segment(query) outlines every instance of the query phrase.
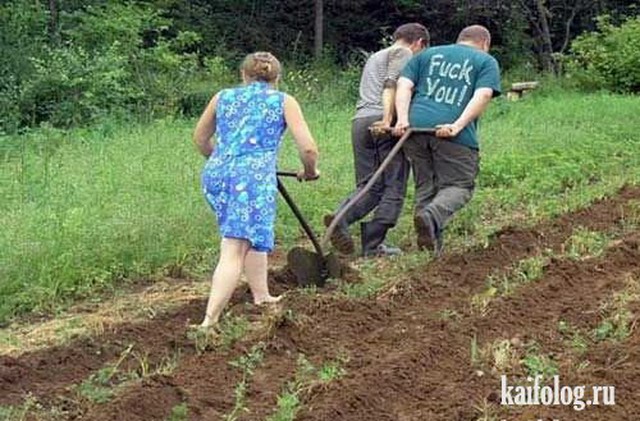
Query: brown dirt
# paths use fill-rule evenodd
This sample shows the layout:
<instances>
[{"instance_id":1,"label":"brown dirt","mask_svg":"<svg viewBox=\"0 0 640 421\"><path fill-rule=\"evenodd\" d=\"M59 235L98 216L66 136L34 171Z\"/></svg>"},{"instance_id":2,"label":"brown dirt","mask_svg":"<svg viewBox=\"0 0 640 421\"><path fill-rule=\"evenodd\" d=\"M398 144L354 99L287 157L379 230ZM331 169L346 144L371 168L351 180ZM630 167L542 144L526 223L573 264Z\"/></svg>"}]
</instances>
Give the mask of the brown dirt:
<instances>
[{"instance_id":1,"label":"brown dirt","mask_svg":"<svg viewBox=\"0 0 640 421\"><path fill-rule=\"evenodd\" d=\"M151 379L146 379L140 384L129 392L127 390L110 403L111 407L120 414L117 418L113 417L113 413L98 411L94 411L89 419L99 421L126 420L164 420L171 413L171 409L182 402L184 400L185 394L174 379L161 376L156 376Z\"/></svg>"},{"instance_id":2,"label":"brown dirt","mask_svg":"<svg viewBox=\"0 0 640 421\"><path fill-rule=\"evenodd\" d=\"M201 298L207 293L208 283L191 280L186 282L180 279L160 277L152 284L143 288L125 288L108 298L104 297L88 302L80 302L54 318L48 318L37 320L22 319L13 323L1 333L8 340L0 341L0 355L15 357L41 349L63 345L70 340L77 339L82 336L100 336L112 326L127 323L136 323L153 318L158 314L162 314L183 306L190 301Z\"/></svg>"},{"instance_id":3,"label":"brown dirt","mask_svg":"<svg viewBox=\"0 0 640 421\"><path fill-rule=\"evenodd\" d=\"M584 357L592 368L574 373L577 357L566 352L566 344L556 328L561 319L587 331L598 324L598 303L622 286L626 274L640 275L638 236L628 236L600 257L583 261L551 260L542 279L519 289L514 295L493 300L485 317L473 313L469 305L471 295L484 291L487 276L548 248L559 252L574 228L616 231L626 202L640 198L640 188L626 188L614 197L530 229L507 228L494 237L489 247L460 255L448 255L434 263L400 276L404 279L376 299L346 300L330 294L312 298L294 292L285 303L292 317L284 320L267 343L264 360L252 377L247 397L249 412L242 415L243 420L261 420L274 411L278 394L295 373L297 356L302 352L313 364L346 355L346 377L304 394L304 407L297 420L476 420L485 402L505 419L553 415L561 419L640 420L640 401L633 395L640 376L637 330L625 344L602 343L594 345ZM154 376L124 389L109 404L79 407L70 412L86 419L117 419L140 420L165 419L176 404L186 401L191 419L216 420L234 407L233 389L242 375L227 362L245 353L250 344L242 341L228 350L196 354L191 342L184 337L185 325L198 319L204 305L204 298L144 323L117 326L101 337L82 338L66 346L25 354L18 358L0 357L0 404L19 404L28 391L45 403L56 404L73 400L69 388L116 358L131 344L153 362L180 350L180 366L168 377ZM479 377L470 357L470 343L475 337L479 345L516 337L525 343L535 340L545 352L558 357L563 383L592 385L615 384L619 404L612 408L595 407L578 414L557 408L525 412L499 407L493 403L500 384L497 374L486 370ZM443 310L454 311L460 316L451 322L437 316ZM282 273L276 283L284 290L291 281ZM241 303L244 298L240 291L234 302Z\"/></svg>"},{"instance_id":4,"label":"brown dirt","mask_svg":"<svg viewBox=\"0 0 640 421\"><path fill-rule=\"evenodd\" d=\"M409 307L393 313L397 323L387 323L384 329L366 335L353 368L348 367L349 376L310 399L302 420L321 420L332 419L351 420L374 419L441 420L475 420L480 414L472 408L486 400L494 400L500 385L498 374L523 375L519 372L475 375L477 368L471 363L470 344L475 336L480 345L503 339L519 338L522 343L538 342L546 354L559 355L565 346L557 329L559 319L593 329L599 321L594 316L602 299L622 287L627 274L640 276L638 236L625 241L600 258L582 262L555 261L550 264L543 280L524 288L514 295L494 301L488 316L482 317L467 314L458 322L450 324L434 319L428 308L420 309ZM608 379L583 376L580 383L574 382L575 376L561 370L562 378L574 385L581 384L590 385L615 384L621 402L630 403L637 383L625 383L615 378ZM588 414L582 414L579 419L624 420L622 406L619 411L608 411L609 417L597 409ZM565 420L571 412L555 410L542 412ZM520 411L504 411L503 416L513 416ZM419 323L402 323L413 316ZM639 368L631 374L635 379L640 373Z\"/></svg>"},{"instance_id":5,"label":"brown dirt","mask_svg":"<svg viewBox=\"0 0 640 421\"><path fill-rule=\"evenodd\" d=\"M194 353L193 343L186 337L185 331L189 324L199 322L205 305L205 298L190 300L187 304L158 315L154 319L140 322L105 326L105 332L99 336L82 336L65 344L35 351L18 356L0 355L0 405L16 404L22 401L28 393L42 398L46 401L64 393L69 386L80 383L92 373L107 365L113 363L133 344L132 353L146 357L151 366L176 353L185 354ZM282 292L293 285L293 280L288 272L273 272L270 276L276 286L275 290ZM234 295L233 302L237 311L242 311L243 305L251 297L246 288L239 288ZM129 361L131 366L136 361Z\"/></svg>"}]
</instances>

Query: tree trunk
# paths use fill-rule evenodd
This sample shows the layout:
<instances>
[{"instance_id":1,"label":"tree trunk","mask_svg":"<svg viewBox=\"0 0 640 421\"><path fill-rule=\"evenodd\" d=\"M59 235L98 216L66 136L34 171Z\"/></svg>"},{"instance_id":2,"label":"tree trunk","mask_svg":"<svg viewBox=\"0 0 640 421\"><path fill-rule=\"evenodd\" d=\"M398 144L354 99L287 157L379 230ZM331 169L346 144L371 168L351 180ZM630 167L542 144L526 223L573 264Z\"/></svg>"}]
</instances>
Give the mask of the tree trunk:
<instances>
[{"instance_id":1,"label":"tree trunk","mask_svg":"<svg viewBox=\"0 0 640 421\"><path fill-rule=\"evenodd\" d=\"M547 17L548 11L544 4L544 0L536 0L536 4L542 39L542 63L545 70L553 72L556 70L553 55L552 57L553 49L549 25Z\"/></svg>"},{"instance_id":2,"label":"tree trunk","mask_svg":"<svg viewBox=\"0 0 640 421\"><path fill-rule=\"evenodd\" d=\"M57 43L58 23L58 15L57 4L56 0L49 0L49 19L48 28L49 38L52 43Z\"/></svg>"},{"instance_id":3,"label":"tree trunk","mask_svg":"<svg viewBox=\"0 0 640 421\"><path fill-rule=\"evenodd\" d=\"M562 54L566 51L570 43L571 39L571 27L576 16L577 12L577 6L572 9L570 15L565 23L565 32L563 44L559 52Z\"/></svg>"},{"instance_id":4,"label":"tree trunk","mask_svg":"<svg viewBox=\"0 0 640 421\"><path fill-rule=\"evenodd\" d=\"M574 0L573 4L570 10L569 16L567 18L565 22L565 29L564 40L561 49L558 51L562 54L564 54L570 45L572 35L571 30L573 24L576 17L582 13L591 9L591 10L595 11L595 16L601 14L598 0Z\"/></svg>"},{"instance_id":5,"label":"tree trunk","mask_svg":"<svg viewBox=\"0 0 640 421\"><path fill-rule=\"evenodd\" d=\"M323 45L323 26L324 22L323 9L323 0L315 0L315 16L314 39L314 55L316 59L320 59L322 55Z\"/></svg>"}]
</instances>

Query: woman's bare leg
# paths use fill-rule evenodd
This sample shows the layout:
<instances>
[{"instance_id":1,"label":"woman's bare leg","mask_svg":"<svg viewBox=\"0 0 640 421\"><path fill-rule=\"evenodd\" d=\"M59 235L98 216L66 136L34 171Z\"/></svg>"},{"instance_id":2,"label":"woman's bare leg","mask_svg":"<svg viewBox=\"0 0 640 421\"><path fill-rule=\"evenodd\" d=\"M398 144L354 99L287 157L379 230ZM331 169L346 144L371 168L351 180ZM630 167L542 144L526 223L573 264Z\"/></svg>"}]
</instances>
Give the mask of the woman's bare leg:
<instances>
[{"instance_id":1,"label":"woman's bare leg","mask_svg":"<svg viewBox=\"0 0 640 421\"><path fill-rule=\"evenodd\" d=\"M244 272L253 296L254 303L258 305L266 303L272 303L280 300L282 296L272 296L269 292L267 278L268 273L267 268L267 252L260 252L252 249L247 252L245 259Z\"/></svg>"},{"instance_id":2,"label":"woman's bare leg","mask_svg":"<svg viewBox=\"0 0 640 421\"><path fill-rule=\"evenodd\" d=\"M220 251L220 257L212 278L211 289L206 312L204 320L201 325L203 327L208 327L217 323L219 318L238 284L239 279L241 275L245 258L250 247L250 243L246 240L227 238L223 238L221 242Z\"/></svg>"}]
</instances>

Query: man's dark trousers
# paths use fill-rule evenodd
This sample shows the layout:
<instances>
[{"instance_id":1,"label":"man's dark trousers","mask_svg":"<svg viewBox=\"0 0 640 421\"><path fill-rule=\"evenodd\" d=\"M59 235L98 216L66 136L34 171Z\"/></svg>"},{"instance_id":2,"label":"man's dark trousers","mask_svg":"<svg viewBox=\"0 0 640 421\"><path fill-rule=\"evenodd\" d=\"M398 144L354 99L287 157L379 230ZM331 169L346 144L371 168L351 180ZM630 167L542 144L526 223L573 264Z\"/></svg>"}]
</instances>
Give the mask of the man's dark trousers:
<instances>
[{"instance_id":1,"label":"man's dark trousers","mask_svg":"<svg viewBox=\"0 0 640 421\"><path fill-rule=\"evenodd\" d=\"M403 148L407 157L411 163L416 187L414 213L428 217L433 223L437 233L441 232L456 211L463 207L472 197L479 168L479 154L477 150L443 139L436 138L435 136L417 133L412 135L406 142Z\"/></svg>"},{"instance_id":2,"label":"man's dark trousers","mask_svg":"<svg viewBox=\"0 0 640 421\"><path fill-rule=\"evenodd\" d=\"M381 176L362 199L355 204L345 216L345 222L349 225L362 219L375 209L373 217L369 224L372 229L376 226L376 237L368 247L374 247L382 243L387 230L396 225L403 207L410 166L401 150L391 161ZM381 120L381 116L368 117L356 118L352 121L352 141L357 189L343 204L360 191L387 156L395 144L395 140L390 136L375 140L368 128L375 122Z\"/></svg>"}]
</instances>

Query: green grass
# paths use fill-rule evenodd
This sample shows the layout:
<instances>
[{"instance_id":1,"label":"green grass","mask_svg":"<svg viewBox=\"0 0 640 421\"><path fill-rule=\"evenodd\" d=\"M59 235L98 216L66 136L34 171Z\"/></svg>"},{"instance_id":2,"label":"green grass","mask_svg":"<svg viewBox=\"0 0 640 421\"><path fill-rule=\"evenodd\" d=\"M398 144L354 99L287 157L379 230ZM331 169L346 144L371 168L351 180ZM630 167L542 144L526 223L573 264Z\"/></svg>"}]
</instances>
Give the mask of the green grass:
<instances>
[{"instance_id":1,"label":"green grass","mask_svg":"<svg viewBox=\"0 0 640 421\"><path fill-rule=\"evenodd\" d=\"M522 259L517 262L505 272L502 271L489 275L486 280L486 289L480 293L476 294L471 297L471 307L473 311L484 317L488 313L489 307L493 300L500 296L508 296L525 284L539 280L544 274L545 267L548 263L548 258L541 255L534 256Z\"/></svg>"},{"instance_id":2,"label":"green grass","mask_svg":"<svg viewBox=\"0 0 640 421\"><path fill-rule=\"evenodd\" d=\"M229 364L238 369L242 372L242 378L236 385L234 389L235 403L231 412L223 417L223 421L233 421L238 420L242 412L247 412L246 403L246 396L250 381L257 367L261 364L264 357L265 344L259 343L251 348L246 354L231 362Z\"/></svg>"},{"instance_id":3,"label":"green grass","mask_svg":"<svg viewBox=\"0 0 640 421\"><path fill-rule=\"evenodd\" d=\"M602 318L600 323L593 331L591 336L597 341L611 340L614 341L622 341L628 338L634 329L637 318L630 308L631 304L634 304L640 301L640 280L630 276L625 281L625 287L620 291L615 292L611 297L601 304L600 311Z\"/></svg>"},{"instance_id":4,"label":"green grass","mask_svg":"<svg viewBox=\"0 0 640 421\"><path fill-rule=\"evenodd\" d=\"M49 310L66 297L88 295L99 289L110 287L115 280L133 276L144 276L169 263L185 261L186 256L201 253L212 246L211 219L204 208L197 186L199 159L193 155L189 139L190 123L163 121L153 125L114 129L116 133L80 131L69 133L67 141L52 150L34 151L31 147L22 154L7 152L0 172L9 182L3 184L2 225L11 227L0 234L0 246L3 251L0 261L0 295L7 298L0 305L0 319L19 311L40 308ZM22 138L23 142L49 142L45 130L42 137L36 139Z\"/></svg>"},{"instance_id":5,"label":"green grass","mask_svg":"<svg viewBox=\"0 0 640 421\"><path fill-rule=\"evenodd\" d=\"M69 419L68 414L61 408L54 406L46 406L40 402L39 402L37 398L30 394L28 394L24 399L23 404L12 406L0 406L0 420L5 421L16 421L39 420L55 421Z\"/></svg>"},{"instance_id":6,"label":"green grass","mask_svg":"<svg viewBox=\"0 0 640 421\"><path fill-rule=\"evenodd\" d=\"M343 355L334 360L326 361L321 367L317 368L303 355L299 355L297 362L297 369L294 378L286 384L283 390L277 400L277 406L274 413L267 417L265 421L294 421L302 406L302 400L305 394L310 392L317 387L324 387L330 383L344 376L346 372L343 366L348 361L348 357Z\"/></svg>"},{"instance_id":7,"label":"green grass","mask_svg":"<svg viewBox=\"0 0 640 421\"><path fill-rule=\"evenodd\" d=\"M25 401L21 406L0 406L0 420L7 421L23 421L27 419L27 415L35 408L39 405L36 399L30 396Z\"/></svg>"},{"instance_id":8,"label":"green grass","mask_svg":"<svg viewBox=\"0 0 640 421\"><path fill-rule=\"evenodd\" d=\"M246 335L250 328L249 320L244 315L235 315L228 312L218 325L218 329L211 330L195 328L189 331L187 335L189 340L192 341L197 354L200 355L207 351L214 349L219 346L223 349L230 349L235 343Z\"/></svg>"},{"instance_id":9,"label":"green grass","mask_svg":"<svg viewBox=\"0 0 640 421\"><path fill-rule=\"evenodd\" d=\"M582 227L578 227L567 240L564 246L567 257L577 260L592 257L598 257L604 252L610 240L610 236L606 233L595 231L590 231Z\"/></svg>"},{"instance_id":10,"label":"green grass","mask_svg":"<svg viewBox=\"0 0 640 421\"><path fill-rule=\"evenodd\" d=\"M150 276L170 266L185 267L189 273L209 274L215 261L218 242L214 219L200 193L199 178L203 163L190 141L194 120L165 120L150 124L119 126L115 121L90 129L63 131L44 128L16 137L0 137L0 225L0 323L28 311L54 311L73 299L111 289L125 281ZM587 95L566 91L542 91L515 103L497 100L481 123L482 168L475 197L451 224L445 239L450 247L463 247L486 244L491 233L512 221L525 224L587 204L593 199L608 194L626 182L637 182L640 178L639 134L632 124L640 111L640 98L602 94ZM286 180L287 186L312 225L320 232L322 215L333 210L353 186L354 181L350 137L353 103L336 106L329 100L302 104L321 151L321 180L310 184ZM303 240L302 232L288 209L281 202L276 230L278 247L285 249ZM410 211L413 193L411 188L400 224L390 235L390 242L408 245L413 239ZM291 139L287 137L281 152L281 169L300 168Z\"/></svg>"},{"instance_id":11,"label":"green grass","mask_svg":"<svg viewBox=\"0 0 640 421\"><path fill-rule=\"evenodd\" d=\"M188 408L187 404L183 402L183 403L177 405L173 407L171 412L166 421L186 421L189 419L188 414Z\"/></svg>"},{"instance_id":12,"label":"green grass","mask_svg":"<svg viewBox=\"0 0 640 421\"><path fill-rule=\"evenodd\" d=\"M367 298L376 295L380 290L388 281L381 270L381 265L384 264L388 268L390 267L389 262L382 262L377 259L365 259L358 267L363 282L343 282L337 281L341 292L347 297L353 299ZM394 262L390 262L392 267L395 267Z\"/></svg>"},{"instance_id":13,"label":"green grass","mask_svg":"<svg viewBox=\"0 0 640 421\"><path fill-rule=\"evenodd\" d=\"M583 355L588 349L589 345L588 338L585 337L580 330L563 320L558 322L558 330L563 337L568 346L572 351L578 355Z\"/></svg>"},{"instance_id":14,"label":"green grass","mask_svg":"<svg viewBox=\"0 0 640 421\"><path fill-rule=\"evenodd\" d=\"M640 229L640 200L633 200L628 203L628 210L625 211L620 221L620 223L623 232L631 232Z\"/></svg>"},{"instance_id":15,"label":"green grass","mask_svg":"<svg viewBox=\"0 0 640 421\"><path fill-rule=\"evenodd\" d=\"M249 321L242 315L234 316L236 315L230 315L229 317L225 317L224 321L221 322L220 327L221 343L224 348L229 348L246 334L249 328Z\"/></svg>"},{"instance_id":16,"label":"green grass","mask_svg":"<svg viewBox=\"0 0 640 421\"><path fill-rule=\"evenodd\" d=\"M361 282L341 282L337 280L340 292L346 297L352 299L363 299L377 295L380 291L394 282L402 280L397 277L390 277L389 274L408 273L424 265L428 260L430 255L426 252L416 251L402 254L389 259L364 259L359 262L357 269L362 280Z\"/></svg>"},{"instance_id":17,"label":"green grass","mask_svg":"<svg viewBox=\"0 0 640 421\"><path fill-rule=\"evenodd\" d=\"M124 373L120 371L120 366L130 354L134 345L129 345L121 354L118 360L113 364L108 365L93 373L75 388L76 392L82 397L93 403L102 404L111 400L115 395L115 389L118 385L128 381L134 377L131 373Z\"/></svg>"},{"instance_id":18,"label":"green grass","mask_svg":"<svg viewBox=\"0 0 640 421\"><path fill-rule=\"evenodd\" d=\"M518 261L509 273L505 274L490 276L488 280L489 287L495 287L499 295L509 295L519 287L524 284L539 280L544 274L544 267L548 264L548 259L543 256L535 255Z\"/></svg>"},{"instance_id":19,"label":"green grass","mask_svg":"<svg viewBox=\"0 0 640 421\"><path fill-rule=\"evenodd\" d=\"M528 345L526 354L521 361L523 367L529 376L533 377L540 375L547 379L551 378L559 372L558 366L551 356L542 353L539 344L534 342Z\"/></svg>"}]
</instances>

